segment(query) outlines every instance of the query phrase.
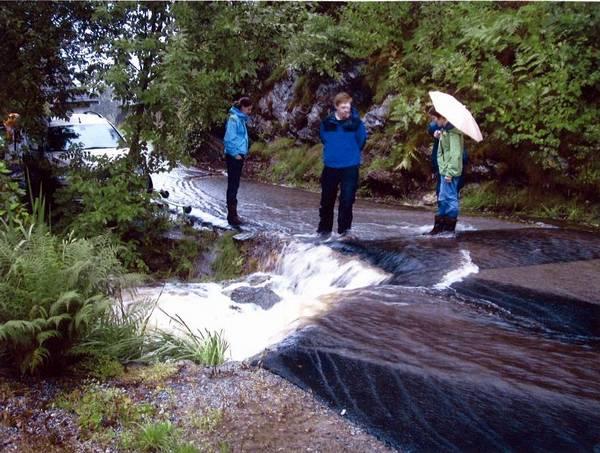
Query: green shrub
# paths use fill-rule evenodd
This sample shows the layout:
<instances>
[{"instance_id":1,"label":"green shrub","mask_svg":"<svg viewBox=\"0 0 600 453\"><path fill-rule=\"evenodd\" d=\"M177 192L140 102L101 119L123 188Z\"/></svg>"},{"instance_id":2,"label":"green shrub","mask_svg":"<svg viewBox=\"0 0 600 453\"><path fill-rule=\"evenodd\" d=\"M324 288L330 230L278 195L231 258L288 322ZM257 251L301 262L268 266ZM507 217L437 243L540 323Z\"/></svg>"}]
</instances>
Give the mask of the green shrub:
<instances>
[{"instance_id":1,"label":"green shrub","mask_svg":"<svg viewBox=\"0 0 600 453\"><path fill-rule=\"evenodd\" d=\"M25 191L20 188L17 182L10 178L10 172L5 162L0 160L0 218L19 221L26 221L29 214L25 206L23 205L22 200L25 195Z\"/></svg>"},{"instance_id":2,"label":"green shrub","mask_svg":"<svg viewBox=\"0 0 600 453\"><path fill-rule=\"evenodd\" d=\"M55 227L59 232L74 231L79 237L92 237L100 235L109 235L118 246L118 255L128 268L145 272L149 269L140 256L144 247L152 247L156 242L156 237L166 231L169 225L167 214L156 203L152 203L153 194L149 193L147 176L139 172L129 159L125 157L110 160L106 157L92 158L78 151L72 151L70 166L65 170L70 184L57 191L55 213L58 218Z\"/></svg>"},{"instance_id":3,"label":"green shrub","mask_svg":"<svg viewBox=\"0 0 600 453\"><path fill-rule=\"evenodd\" d=\"M10 224L3 222L0 226L0 350L8 358L8 362L16 366L23 372L34 373L51 361L58 366L90 329L104 314L110 305L109 298L129 283L117 257L117 251L105 237L89 239L79 239L71 235L63 239L50 234L43 225Z\"/></svg>"},{"instance_id":4,"label":"green shrub","mask_svg":"<svg viewBox=\"0 0 600 453\"><path fill-rule=\"evenodd\" d=\"M85 372L88 376L102 381L120 376L124 373L124 366L117 360L115 358L105 354L92 354L94 355L89 355L84 358L77 364L77 368Z\"/></svg>"},{"instance_id":5,"label":"green shrub","mask_svg":"<svg viewBox=\"0 0 600 453\"><path fill-rule=\"evenodd\" d=\"M189 280L193 278L196 272L196 261L202 250L204 245L201 240L200 234L196 234L192 237L187 237L177 241L173 248L168 251L170 259L174 264L171 270L172 274L173 275L185 280Z\"/></svg>"},{"instance_id":6,"label":"green shrub","mask_svg":"<svg viewBox=\"0 0 600 453\"><path fill-rule=\"evenodd\" d=\"M326 76L336 78L340 76L340 68L350 61L349 55L344 51L351 46L352 38L351 31L347 28L339 26L335 18L326 15L310 14L307 19L301 32L295 35L289 40L286 58L286 63L293 68L304 73L308 73L311 77L318 76Z\"/></svg>"}]
</instances>

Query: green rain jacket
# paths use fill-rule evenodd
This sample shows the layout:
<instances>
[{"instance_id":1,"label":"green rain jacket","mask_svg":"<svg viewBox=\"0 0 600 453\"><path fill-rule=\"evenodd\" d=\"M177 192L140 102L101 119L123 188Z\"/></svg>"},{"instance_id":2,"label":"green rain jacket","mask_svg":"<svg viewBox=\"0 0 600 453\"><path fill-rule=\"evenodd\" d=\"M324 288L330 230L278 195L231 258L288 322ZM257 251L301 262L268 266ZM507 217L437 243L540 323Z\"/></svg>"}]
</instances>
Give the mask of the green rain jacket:
<instances>
[{"instance_id":1,"label":"green rain jacket","mask_svg":"<svg viewBox=\"0 0 600 453\"><path fill-rule=\"evenodd\" d=\"M437 154L439 168L439 172L442 177L446 176L457 177L461 176L463 168L463 156L464 138L462 132L450 125L444 129L440 138Z\"/></svg>"}]
</instances>

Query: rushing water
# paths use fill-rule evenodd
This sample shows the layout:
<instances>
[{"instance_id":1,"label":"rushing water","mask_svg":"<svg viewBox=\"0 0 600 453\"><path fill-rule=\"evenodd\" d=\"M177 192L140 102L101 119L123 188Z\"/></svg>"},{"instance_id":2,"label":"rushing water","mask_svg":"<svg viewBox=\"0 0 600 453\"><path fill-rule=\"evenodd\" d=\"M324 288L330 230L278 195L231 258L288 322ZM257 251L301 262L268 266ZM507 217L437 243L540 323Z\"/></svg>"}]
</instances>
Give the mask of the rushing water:
<instances>
[{"instance_id":1,"label":"rushing water","mask_svg":"<svg viewBox=\"0 0 600 453\"><path fill-rule=\"evenodd\" d=\"M181 315L192 327L221 330L231 345L231 359L251 359L308 390L402 451L487 451L510 450L553 451L600 451L600 238L595 234L547 227L531 227L490 219L460 218L457 237L428 237L420 234L430 228L431 213L360 201L355 206L355 241L319 243L313 233L317 218L318 194L245 182L240 191L240 214L250 220L247 230L281 245L276 262L261 273L223 284L171 284L164 288L159 305L168 313ZM223 202L226 181L220 177L206 177L199 172L181 169L159 180L176 204L190 204L198 225L226 226ZM156 324L168 325L167 317L156 315ZM258 303L234 295L250 294ZM145 291L150 295L159 290L150 288ZM270 301L261 307L258 299Z\"/></svg>"}]
</instances>

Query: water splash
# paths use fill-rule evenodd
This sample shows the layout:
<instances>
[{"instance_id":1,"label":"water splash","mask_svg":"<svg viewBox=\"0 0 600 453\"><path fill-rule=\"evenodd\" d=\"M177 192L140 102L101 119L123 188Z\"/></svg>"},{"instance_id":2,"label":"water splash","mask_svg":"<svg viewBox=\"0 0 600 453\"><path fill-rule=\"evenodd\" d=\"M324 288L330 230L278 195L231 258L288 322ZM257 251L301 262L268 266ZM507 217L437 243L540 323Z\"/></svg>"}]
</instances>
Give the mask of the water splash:
<instances>
[{"instance_id":1,"label":"water splash","mask_svg":"<svg viewBox=\"0 0 600 453\"><path fill-rule=\"evenodd\" d=\"M460 282L469 275L479 272L479 268L472 260L469 251L460 249L461 259L459 268L453 270L444 275L442 280L433 287L436 289L441 290L449 288L453 283Z\"/></svg>"},{"instance_id":2,"label":"water splash","mask_svg":"<svg viewBox=\"0 0 600 453\"><path fill-rule=\"evenodd\" d=\"M254 356L270 346L280 341L303 324L303 321L327 310L332 300L325 296L331 293L379 284L388 278L387 274L356 259L349 259L325 246L294 242L285 245L273 272L253 274L239 281L222 283L168 284L164 287L158 305L161 310L156 310L151 320L155 326L167 329L173 328L170 318L163 311L172 316L177 314L193 329L221 331L230 345L230 359L241 360ZM253 303L240 303L231 298L233 291L240 288L262 289L276 294L281 300L267 310ZM157 297L160 288L146 288L139 291L141 297Z\"/></svg>"}]
</instances>

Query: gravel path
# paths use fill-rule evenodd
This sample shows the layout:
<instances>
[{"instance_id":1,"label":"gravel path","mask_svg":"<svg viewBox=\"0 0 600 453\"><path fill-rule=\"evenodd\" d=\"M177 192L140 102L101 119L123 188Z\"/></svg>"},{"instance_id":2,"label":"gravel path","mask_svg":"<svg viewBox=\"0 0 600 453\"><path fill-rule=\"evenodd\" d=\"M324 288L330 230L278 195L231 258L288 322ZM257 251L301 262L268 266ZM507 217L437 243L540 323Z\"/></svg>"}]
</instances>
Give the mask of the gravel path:
<instances>
[{"instance_id":1,"label":"gravel path","mask_svg":"<svg viewBox=\"0 0 600 453\"><path fill-rule=\"evenodd\" d=\"M202 451L262 452L293 451L320 452L386 452L391 450L361 429L323 405L309 394L270 372L240 363L231 363L212 369L184 362L172 367L172 373L158 379L145 377L154 373L149 367L132 367L121 377L102 383L81 383L73 378L25 381L0 377L0 451L13 452L43 451L104 452L124 451L112 436L84 436L78 423L78 416L71 411L56 408L55 399L76 389L97 388L116 388L121 390L136 404L149 403L154 406L157 416L171 421L178 429L182 439L193 444ZM105 430L120 433L120 426L107 426Z\"/></svg>"}]
</instances>

